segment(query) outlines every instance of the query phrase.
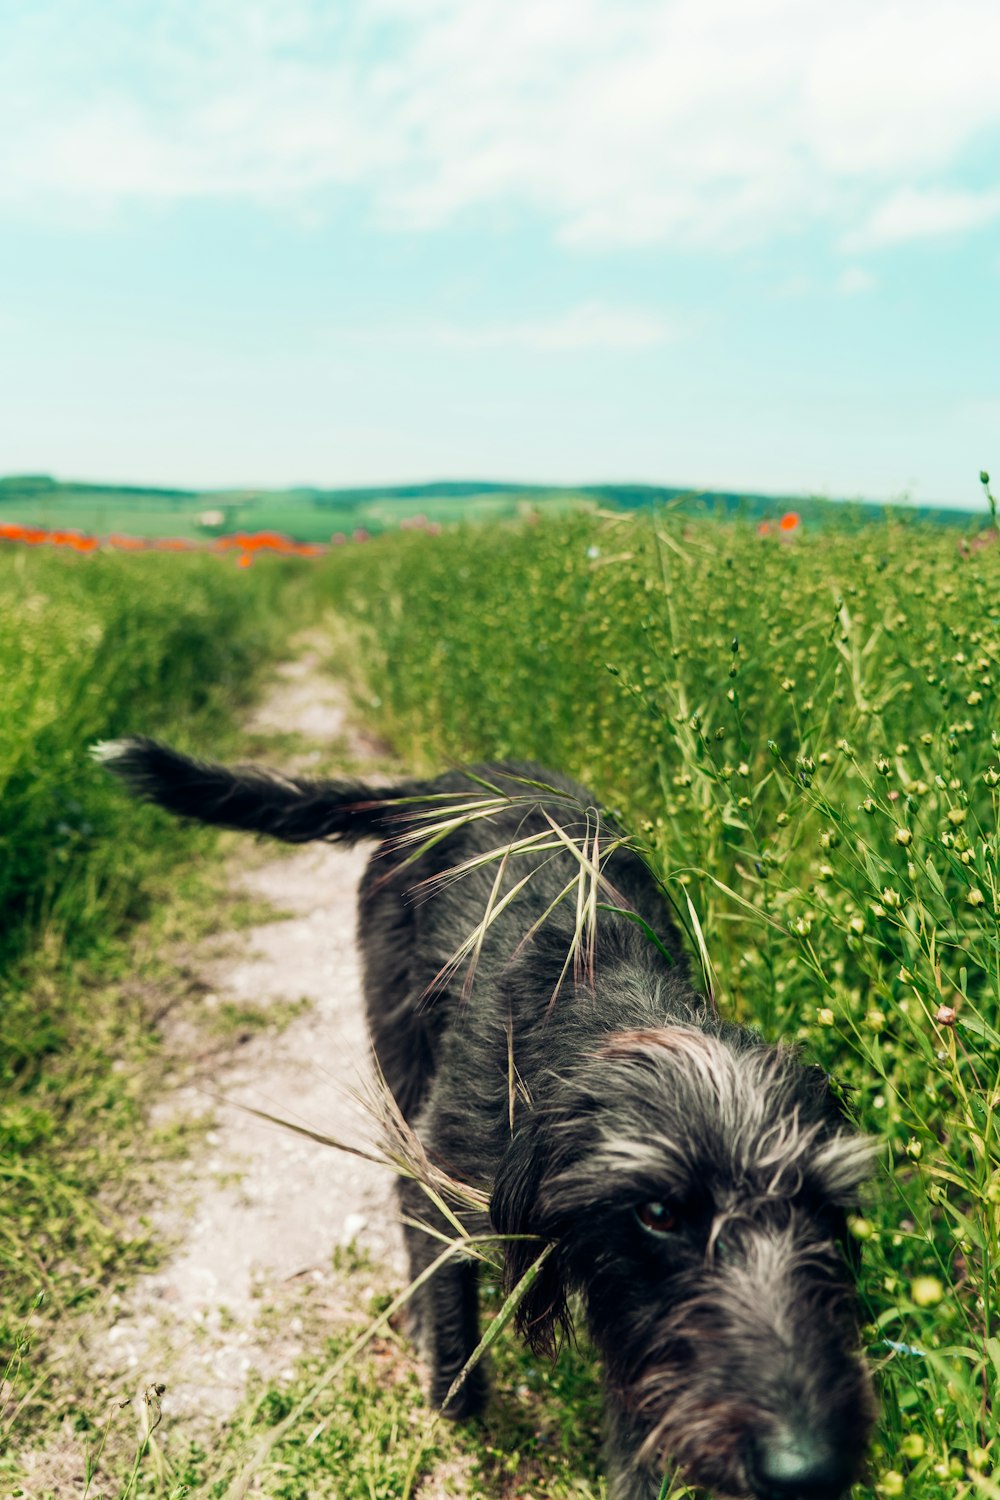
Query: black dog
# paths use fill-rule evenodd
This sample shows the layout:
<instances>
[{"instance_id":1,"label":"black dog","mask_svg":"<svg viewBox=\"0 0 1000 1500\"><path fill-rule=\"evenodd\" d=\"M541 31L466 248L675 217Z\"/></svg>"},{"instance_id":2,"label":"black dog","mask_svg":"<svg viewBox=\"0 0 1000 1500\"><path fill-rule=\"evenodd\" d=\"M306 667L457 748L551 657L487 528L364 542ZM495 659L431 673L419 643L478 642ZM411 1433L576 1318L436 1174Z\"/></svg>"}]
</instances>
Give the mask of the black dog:
<instances>
[{"instance_id":1,"label":"black dog","mask_svg":"<svg viewBox=\"0 0 1000 1500\"><path fill-rule=\"evenodd\" d=\"M535 1349L549 1352L570 1324L569 1295L579 1292L607 1385L609 1487L614 1500L653 1500L670 1463L678 1462L687 1481L725 1495L770 1500L837 1500L860 1472L875 1410L870 1381L861 1360L846 1213L870 1162L871 1144L852 1131L824 1074L750 1031L721 1022L696 991L653 876L581 786L534 765L487 766L388 789L199 764L147 739L99 747L101 758L136 791L180 815L294 841L380 839L361 887L359 921L371 1037L384 1077L434 1163L490 1194L490 1220L505 1242L505 1283L515 1287L547 1244L553 1246L518 1310L519 1329ZM463 1258L441 1267L421 1288L414 1309L439 1406L478 1342L477 1267ZM481 1367L474 1368L446 1408L456 1418L478 1411L486 1392ZM414 1278L440 1253L440 1241L413 1226L406 1231ZM465 985L454 954L478 927L474 975ZM406 1216L427 1221L427 1200L416 1183L402 1184Z\"/></svg>"}]
</instances>

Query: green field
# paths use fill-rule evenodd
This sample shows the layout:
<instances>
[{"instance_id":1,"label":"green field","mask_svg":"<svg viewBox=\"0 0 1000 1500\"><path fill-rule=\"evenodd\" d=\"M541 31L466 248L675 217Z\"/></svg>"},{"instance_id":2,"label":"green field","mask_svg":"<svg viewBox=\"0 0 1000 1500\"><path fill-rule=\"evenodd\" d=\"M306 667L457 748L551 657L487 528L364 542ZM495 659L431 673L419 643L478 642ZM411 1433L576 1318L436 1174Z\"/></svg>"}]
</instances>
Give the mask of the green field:
<instances>
[{"instance_id":1,"label":"green field","mask_svg":"<svg viewBox=\"0 0 1000 1500\"><path fill-rule=\"evenodd\" d=\"M560 493L483 484L414 486L385 490L322 491L311 489L268 490L178 491L60 483L42 478L14 479L0 480L0 520L51 528L67 528L103 536L118 532L144 538L167 537L207 540L220 533L273 530L301 542L328 543L339 534L350 538L358 529L376 535L418 516L437 524L516 517L542 502L550 510L594 507L595 501L575 491Z\"/></svg>"},{"instance_id":2,"label":"green field","mask_svg":"<svg viewBox=\"0 0 1000 1500\"><path fill-rule=\"evenodd\" d=\"M884 1413L867 1496L971 1497L1000 1495L1000 851L997 822L1000 781L1000 545L987 531L970 547L951 529L891 521L762 538L751 524L703 522L663 510L613 516L585 512L381 538L313 565L277 562L238 575L217 559L0 557L4 660L16 661L14 713L3 722L0 771L6 778L8 889L15 916L4 948L11 994L31 994L71 948L94 964L105 900L115 930L137 917L163 870L121 864L132 808L122 807L79 760L80 744L142 724L189 741L227 718L252 686L253 662L278 650L300 613L334 608L360 644L364 709L408 764L425 769L472 756L529 756L582 776L636 833L689 930L693 908L706 938L713 984L724 1012L799 1043L850 1088L861 1123L884 1143L879 1167L855 1235L863 1243L867 1349L879 1376ZM17 1260L6 1328L55 1268L45 1260L45 1214L66 1213L89 1179L77 1164L68 1178L57 1145L59 1116L111 1086L94 1059L81 1076L67 1061L66 1026L84 1054L91 1019L75 1010L47 1032L30 1006L7 1009L0 1062L21 1162L37 1163L32 1187L13 1176L8 1197L31 1237L32 1255ZM561 1499L597 1495L587 1457L577 1481L564 1454L537 1491ZM288 1494L308 1493L313 1456L294 1438L281 1447ZM593 1396L586 1378L562 1374L560 1421L565 1436ZM208 1494L239 1434L218 1455L191 1460L192 1493ZM163 822L162 867L183 868L195 845ZM288 1414L273 1397L246 1416L256 1434ZM83 1241L76 1252L92 1287L102 1278L100 1255ZM330 1427L329 1441L358 1424L356 1391ZM504 1495L496 1455L484 1468L483 1494ZM502 1379L535 1380L511 1352ZM72 860L37 852L49 844L75 850ZM167 1495L152 1475L142 1493ZM418 1421L411 1444L429 1442Z\"/></svg>"},{"instance_id":3,"label":"green field","mask_svg":"<svg viewBox=\"0 0 1000 1500\"><path fill-rule=\"evenodd\" d=\"M339 534L348 537L360 529L374 536L419 516L439 525L596 509L626 512L667 506L693 517L775 519L793 509L808 526L858 527L881 519L887 510L903 517L953 527L968 527L974 518L968 511L927 507L887 507L868 503L836 504L810 496L791 497L620 484L571 487L517 485L492 482L448 482L363 489L211 490L174 490L62 482L46 476L13 476L0 479L0 522L72 529L103 536L118 532L140 537L173 537L204 540L222 532L274 530L301 542L326 543Z\"/></svg>"}]
</instances>

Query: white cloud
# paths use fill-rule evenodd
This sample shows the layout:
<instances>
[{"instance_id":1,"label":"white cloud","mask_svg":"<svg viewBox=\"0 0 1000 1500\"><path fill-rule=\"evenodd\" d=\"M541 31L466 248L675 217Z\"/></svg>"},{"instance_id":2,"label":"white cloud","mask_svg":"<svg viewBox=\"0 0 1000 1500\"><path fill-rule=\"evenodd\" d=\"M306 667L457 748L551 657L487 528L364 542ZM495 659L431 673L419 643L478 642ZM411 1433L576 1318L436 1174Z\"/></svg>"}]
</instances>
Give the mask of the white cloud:
<instances>
[{"instance_id":1,"label":"white cloud","mask_svg":"<svg viewBox=\"0 0 1000 1500\"><path fill-rule=\"evenodd\" d=\"M876 245L924 235L942 204L953 230L973 229L994 213L995 193L965 194L947 177L1000 126L994 59L1000 54L1000 9L993 0L839 0L585 0L192 0L149 0L140 13L124 0L36 0L31 7L6 7L0 26L0 202L9 214L75 204L84 212L141 199L231 197L305 205L327 191L357 186L384 225L430 230L484 204L514 204L542 216L564 242L583 247L659 244L733 249L818 223L836 236Z\"/></svg>"},{"instance_id":2,"label":"white cloud","mask_svg":"<svg viewBox=\"0 0 1000 1500\"><path fill-rule=\"evenodd\" d=\"M918 189L907 187L894 192L878 205L865 223L844 239L845 248L874 248L908 241L961 233L984 226L1000 216L1000 188L976 192L940 188Z\"/></svg>"},{"instance_id":3,"label":"white cloud","mask_svg":"<svg viewBox=\"0 0 1000 1500\"><path fill-rule=\"evenodd\" d=\"M853 265L844 268L837 278L836 289L840 295L848 297L859 295L872 291L877 284L876 279L872 273L864 267Z\"/></svg>"},{"instance_id":4,"label":"white cloud","mask_svg":"<svg viewBox=\"0 0 1000 1500\"><path fill-rule=\"evenodd\" d=\"M617 308L598 303L585 303L555 317L533 321L509 321L472 327L440 326L435 331L439 341L458 348L520 348L536 352L561 353L585 350L637 350L658 346L675 338L678 332L657 313L634 308Z\"/></svg>"}]
</instances>

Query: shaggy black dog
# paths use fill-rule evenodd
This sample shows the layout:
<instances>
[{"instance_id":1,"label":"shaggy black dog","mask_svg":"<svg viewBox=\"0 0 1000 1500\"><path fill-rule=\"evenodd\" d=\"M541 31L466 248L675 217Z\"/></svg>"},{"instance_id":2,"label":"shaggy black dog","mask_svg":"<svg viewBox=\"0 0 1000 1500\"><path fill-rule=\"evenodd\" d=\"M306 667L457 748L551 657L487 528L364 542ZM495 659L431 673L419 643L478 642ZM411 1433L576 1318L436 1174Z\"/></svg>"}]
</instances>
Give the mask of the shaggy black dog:
<instances>
[{"instance_id":1,"label":"shaggy black dog","mask_svg":"<svg viewBox=\"0 0 1000 1500\"><path fill-rule=\"evenodd\" d=\"M875 1406L860 1354L847 1215L870 1158L870 1145L852 1130L823 1072L751 1031L721 1022L695 988L656 881L582 786L534 765L485 766L386 788L201 764L148 740L101 746L102 758L134 791L181 815L288 840L380 841L361 887L359 925L371 1041L386 1081L434 1164L489 1194L491 1227L505 1237L505 1284L517 1286L547 1244L552 1247L517 1312L520 1331L536 1350L550 1352L570 1323L570 1295L578 1294L605 1373L610 1491L615 1500L653 1500L670 1465L717 1495L772 1500L837 1500L860 1472ZM481 1365L448 1395L479 1338L475 1262L461 1258L437 1270L414 1299L434 1400L456 1418L478 1411L486 1395ZM414 1226L406 1231L414 1278L441 1252L440 1240ZM415 1182L400 1189L406 1217L428 1221L428 1200ZM473 978L455 953L478 927ZM489 1222L465 1213L470 1232L489 1233Z\"/></svg>"}]
</instances>

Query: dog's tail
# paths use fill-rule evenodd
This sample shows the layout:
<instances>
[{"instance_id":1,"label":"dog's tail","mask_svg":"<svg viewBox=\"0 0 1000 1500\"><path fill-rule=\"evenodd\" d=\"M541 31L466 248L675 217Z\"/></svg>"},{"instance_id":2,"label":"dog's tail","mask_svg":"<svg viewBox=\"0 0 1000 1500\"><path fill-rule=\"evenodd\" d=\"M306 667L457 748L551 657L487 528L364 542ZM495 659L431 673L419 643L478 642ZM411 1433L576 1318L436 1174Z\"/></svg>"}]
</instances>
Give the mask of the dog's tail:
<instances>
[{"instance_id":1,"label":"dog's tail","mask_svg":"<svg viewBox=\"0 0 1000 1500\"><path fill-rule=\"evenodd\" d=\"M376 787L349 780L315 780L284 776L256 766L227 767L190 758L146 736L96 744L91 751L95 758L123 781L132 793L177 815L228 828L249 831L293 843L324 839L349 844L401 833L413 805L392 806L417 795L426 786L415 783Z\"/></svg>"}]
</instances>

